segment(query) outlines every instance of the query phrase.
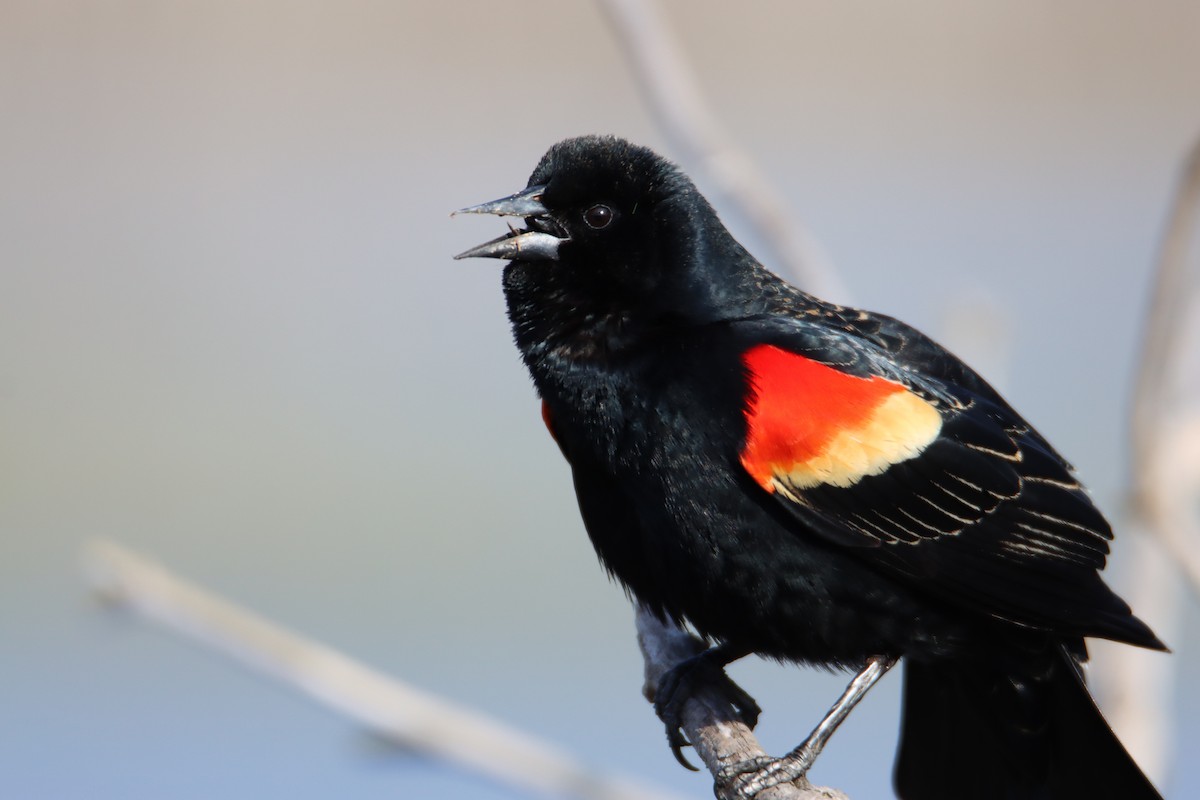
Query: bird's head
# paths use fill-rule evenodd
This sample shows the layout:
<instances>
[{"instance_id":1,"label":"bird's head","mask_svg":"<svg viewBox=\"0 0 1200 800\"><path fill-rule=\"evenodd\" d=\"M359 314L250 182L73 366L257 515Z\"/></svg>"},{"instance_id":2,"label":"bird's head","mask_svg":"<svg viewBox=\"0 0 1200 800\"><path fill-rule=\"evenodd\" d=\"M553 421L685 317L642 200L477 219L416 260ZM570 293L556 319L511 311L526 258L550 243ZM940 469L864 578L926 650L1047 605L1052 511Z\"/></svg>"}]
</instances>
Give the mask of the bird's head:
<instances>
[{"instance_id":1,"label":"bird's head","mask_svg":"<svg viewBox=\"0 0 1200 800\"><path fill-rule=\"evenodd\" d=\"M504 282L511 303L537 306L531 311L561 317L655 321L665 319L710 319L727 311L730 289L753 261L734 241L692 182L673 164L648 149L617 138L589 136L565 140L553 146L540 161L524 190L501 199L457 211L524 218L524 228L512 227L505 235L455 256L509 259Z\"/></svg>"}]
</instances>

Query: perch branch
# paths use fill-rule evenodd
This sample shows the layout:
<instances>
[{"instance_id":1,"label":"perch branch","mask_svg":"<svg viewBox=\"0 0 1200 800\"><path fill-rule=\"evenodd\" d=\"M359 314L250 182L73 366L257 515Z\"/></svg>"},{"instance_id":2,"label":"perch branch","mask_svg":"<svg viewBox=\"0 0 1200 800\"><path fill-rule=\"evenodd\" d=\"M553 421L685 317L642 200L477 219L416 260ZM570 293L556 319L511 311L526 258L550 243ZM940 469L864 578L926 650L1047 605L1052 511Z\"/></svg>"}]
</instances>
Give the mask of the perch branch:
<instances>
[{"instance_id":1,"label":"perch branch","mask_svg":"<svg viewBox=\"0 0 1200 800\"><path fill-rule=\"evenodd\" d=\"M215 649L287 685L323 705L353 720L380 737L525 791L584 800L668 800L668 793L595 773L551 745L467 709L406 686L324 645L308 640L176 576L159 565L113 543L97 541L88 547L84 561L93 587L106 601L128 608L184 636Z\"/></svg>"}]
</instances>

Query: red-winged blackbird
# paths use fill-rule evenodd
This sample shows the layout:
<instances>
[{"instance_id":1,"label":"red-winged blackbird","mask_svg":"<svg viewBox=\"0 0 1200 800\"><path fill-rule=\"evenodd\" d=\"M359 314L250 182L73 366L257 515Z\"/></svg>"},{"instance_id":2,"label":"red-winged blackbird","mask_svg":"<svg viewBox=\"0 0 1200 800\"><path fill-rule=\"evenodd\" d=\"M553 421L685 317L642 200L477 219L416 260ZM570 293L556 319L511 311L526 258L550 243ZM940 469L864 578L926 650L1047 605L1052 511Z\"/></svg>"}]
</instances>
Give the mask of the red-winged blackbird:
<instances>
[{"instance_id":1,"label":"red-winged blackbird","mask_svg":"<svg viewBox=\"0 0 1200 800\"><path fill-rule=\"evenodd\" d=\"M922 333L890 317L826 303L787 284L758 263L725 229L714 210L680 170L651 151L614 138L584 137L557 143L541 160L523 192L464 211L523 217L527 226L460 255L511 259L502 278L515 340L542 399L544 420L571 467L582 517L600 559L643 605L663 617L689 623L716 646L675 671L659 708L678 755L678 701L694 673L718 674L726 662L750 653L797 662L863 670L869 685L899 657L906 658L902 736L894 777L903 798L1158 797L1101 717L1083 684L1084 637L1100 637L1156 649L1166 648L1100 579L1112 533L1064 459L974 371ZM822 743L810 741L779 761L748 764L720 777L743 797L804 772ZM758 713L749 697L726 681L727 693L749 718Z\"/></svg>"}]
</instances>

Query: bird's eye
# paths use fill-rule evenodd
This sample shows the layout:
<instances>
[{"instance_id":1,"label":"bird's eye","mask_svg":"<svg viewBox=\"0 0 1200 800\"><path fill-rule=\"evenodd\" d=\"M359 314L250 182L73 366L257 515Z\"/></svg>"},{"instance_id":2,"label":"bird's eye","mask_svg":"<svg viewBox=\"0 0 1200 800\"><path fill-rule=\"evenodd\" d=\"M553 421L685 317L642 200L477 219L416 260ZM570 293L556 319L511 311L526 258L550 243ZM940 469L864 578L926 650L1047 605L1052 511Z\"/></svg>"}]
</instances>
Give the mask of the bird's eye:
<instances>
[{"instance_id":1,"label":"bird's eye","mask_svg":"<svg viewBox=\"0 0 1200 800\"><path fill-rule=\"evenodd\" d=\"M614 218L614 214L611 208L602 204L597 204L587 209L583 215L583 219L588 226L594 229L602 229L608 226Z\"/></svg>"}]
</instances>

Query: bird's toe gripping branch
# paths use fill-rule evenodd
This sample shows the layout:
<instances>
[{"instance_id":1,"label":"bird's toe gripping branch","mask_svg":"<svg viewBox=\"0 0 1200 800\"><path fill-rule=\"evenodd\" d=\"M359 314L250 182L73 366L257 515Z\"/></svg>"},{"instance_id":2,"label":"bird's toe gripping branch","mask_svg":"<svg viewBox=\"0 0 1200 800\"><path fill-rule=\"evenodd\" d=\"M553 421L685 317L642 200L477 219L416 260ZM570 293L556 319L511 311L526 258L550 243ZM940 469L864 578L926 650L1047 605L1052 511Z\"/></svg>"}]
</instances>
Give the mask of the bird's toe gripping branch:
<instances>
[{"instance_id":1,"label":"bird's toe gripping branch","mask_svg":"<svg viewBox=\"0 0 1200 800\"><path fill-rule=\"evenodd\" d=\"M752 800L761 792L770 787L794 781L804 777L822 751L829 739L853 708L896 662L896 658L873 655L856 675L839 699L805 741L791 752L780 758L758 758L734 764L721 770L717 776L716 794L719 800Z\"/></svg>"},{"instance_id":2,"label":"bird's toe gripping branch","mask_svg":"<svg viewBox=\"0 0 1200 800\"><path fill-rule=\"evenodd\" d=\"M654 703L656 713L664 724L672 753L680 764L689 770L698 771L682 753L682 748L689 745L682 731L682 717L684 704L701 685L713 689L728 701L744 723L753 730L757 723L761 710L754 698L728 677L723 668L732 659L727 648L714 647L676 665L663 676L655 692Z\"/></svg>"}]
</instances>

